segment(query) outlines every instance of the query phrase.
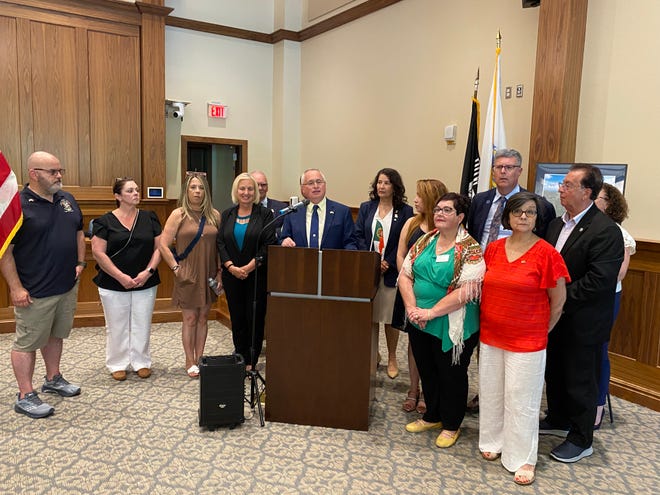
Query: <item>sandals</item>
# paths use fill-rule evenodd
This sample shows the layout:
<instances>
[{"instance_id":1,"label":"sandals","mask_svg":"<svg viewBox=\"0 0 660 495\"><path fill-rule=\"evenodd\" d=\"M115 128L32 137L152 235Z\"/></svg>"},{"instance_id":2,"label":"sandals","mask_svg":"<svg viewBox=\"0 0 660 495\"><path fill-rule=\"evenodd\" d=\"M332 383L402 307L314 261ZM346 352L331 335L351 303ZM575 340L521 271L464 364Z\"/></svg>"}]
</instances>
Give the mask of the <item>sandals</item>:
<instances>
[{"instance_id":1,"label":"sandals","mask_svg":"<svg viewBox=\"0 0 660 495\"><path fill-rule=\"evenodd\" d=\"M500 453L493 452L481 451L481 455L484 459L488 461L492 461L496 460L500 457Z\"/></svg>"},{"instance_id":2,"label":"sandals","mask_svg":"<svg viewBox=\"0 0 660 495\"><path fill-rule=\"evenodd\" d=\"M199 373L200 371L198 366L197 365L193 365L187 369L187 373L190 378L195 378L199 377Z\"/></svg>"},{"instance_id":3,"label":"sandals","mask_svg":"<svg viewBox=\"0 0 660 495\"><path fill-rule=\"evenodd\" d=\"M523 485L523 486L532 484L535 480L535 466L530 467L527 465L522 467L515 472L514 478L514 482L519 485Z\"/></svg>"},{"instance_id":4,"label":"sandals","mask_svg":"<svg viewBox=\"0 0 660 495\"><path fill-rule=\"evenodd\" d=\"M418 402L419 392L414 394L409 391L406 399L403 401L402 408L405 412L411 412L415 411Z\"/></svg>"},{"instance_id":5,"label":"sandals","mask_svg":"<svg viewBox=\"0 0 660 495\"><path fill-rule=\"evenodd\" d=\"M425 393L421 392L417 403L416 410L419 414L425 414L427 410L427 407L424 398L424 394Z\"/></svg>"}]
</instances>

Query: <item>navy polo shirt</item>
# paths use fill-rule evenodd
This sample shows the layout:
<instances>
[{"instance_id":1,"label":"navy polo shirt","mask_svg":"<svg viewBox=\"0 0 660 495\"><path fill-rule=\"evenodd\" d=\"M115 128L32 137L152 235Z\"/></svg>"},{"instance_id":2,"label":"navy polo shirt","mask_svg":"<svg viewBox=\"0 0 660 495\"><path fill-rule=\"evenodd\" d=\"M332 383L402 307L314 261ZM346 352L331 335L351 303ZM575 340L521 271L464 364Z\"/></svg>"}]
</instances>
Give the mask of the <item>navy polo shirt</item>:
<instances>
[{"instance_id":1,"label":"navy polo shirt","mask_svg":"<svg viewBox=\"0 0 660 495\"><path fill-rule=\"evenodd\" d=\"M72 289L75 284L75 271L78 260L77 233L82 230L82 213L72 195L63 191L59 191L53 195L53 202L46 200L28 188L26 184L20 195L23 218L23 223L12 241L14 258L19 278L32 297L40 298L63 294Z\"/></svg>"}]
</instances>

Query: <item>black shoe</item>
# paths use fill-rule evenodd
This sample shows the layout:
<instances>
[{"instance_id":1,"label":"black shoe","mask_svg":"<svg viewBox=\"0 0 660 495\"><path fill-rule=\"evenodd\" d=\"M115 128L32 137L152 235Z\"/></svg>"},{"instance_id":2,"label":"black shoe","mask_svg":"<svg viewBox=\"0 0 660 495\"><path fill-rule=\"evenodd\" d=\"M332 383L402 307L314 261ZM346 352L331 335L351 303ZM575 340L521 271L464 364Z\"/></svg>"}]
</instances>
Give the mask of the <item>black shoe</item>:
<instances>
[{"instance_id":1,"label":"black shoe","mask_svg":"<svg viewBox=\"0 0 660 495\"><path fill-rule=\"evenodd\" d=\"M539 434L544 435L552 435L557 436L562 438L566 438L568 434L568 429L559 428L549 423L544 419L539 422Z\"/></svg>"},{"instance_id":2,"label":"black shoe","mask_svg":"<svg viewBox=\"0 0 660 495\"><path fill-rule=\"evenodd\" d=\"M556 447L551 451L550 456L555 460L566 463L573 463L578 461L593 454L593 447L583 448L576 445L567 440L566 439L563 443Z\"/></svg>"}]
</instances>

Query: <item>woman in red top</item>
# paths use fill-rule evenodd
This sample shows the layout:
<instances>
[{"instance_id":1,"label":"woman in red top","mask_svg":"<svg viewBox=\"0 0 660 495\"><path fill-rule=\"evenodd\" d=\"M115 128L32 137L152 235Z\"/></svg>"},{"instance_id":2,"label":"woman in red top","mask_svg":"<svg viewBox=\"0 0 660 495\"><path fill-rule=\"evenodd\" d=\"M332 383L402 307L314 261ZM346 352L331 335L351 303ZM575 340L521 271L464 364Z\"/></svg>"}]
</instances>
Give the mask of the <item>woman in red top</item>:
<instances>
[{"instance_id":1,"label":"woman in red top","mask_svg":"<svg viewBox=\"0 0 660 495\"><path fill-rule=\"evenodd\" d=\"M526 191L515 194L507 202L502 217L502 227L512 230L512 236L490 243L484 255L487 268L483 284L480 313L480 358L479 362L480 400L479 448L484 459L495 460L501 456L502 465L511 472L515 472L514 481L521 485L531 484L535 478L535 466L537 459L539 412L543 386L548 334L559 319L566 296L565 283L570 278L565 263L555 248L534 233L540 226L540 203L536 195Z\"/></svg>"}]
</instances>

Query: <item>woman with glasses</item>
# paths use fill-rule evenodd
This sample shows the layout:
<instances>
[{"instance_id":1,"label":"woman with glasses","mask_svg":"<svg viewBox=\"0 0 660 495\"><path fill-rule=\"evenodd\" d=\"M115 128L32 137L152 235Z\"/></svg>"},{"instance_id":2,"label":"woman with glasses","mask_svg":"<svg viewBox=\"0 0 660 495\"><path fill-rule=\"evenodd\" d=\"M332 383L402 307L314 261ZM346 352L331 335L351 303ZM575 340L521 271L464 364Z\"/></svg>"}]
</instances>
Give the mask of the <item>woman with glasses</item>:
<instances>
[{"instance_id":1,"label":"woman with glasses","mask_svg":"<svg viewBox=\"0 0 660 495\"><path fill-rule=\"evenodd\" d=\"M153 309L158 285L160 281L157 267L161 259L158 244L161 233L161 226L155 212L138 209L140 190L135 181L129 178L116 179L113 190L117 208L93 221L92 253L98 264L99 271L93 281L97 284L106 322L106 366L115 380L122 381L126 379L128 370L133 369L141 379L151 376L150 334Z\"/></svg>"},{"instance_id":2,"label":"woman with glasses","mask_svg":"<svg viewBox=\"0 0 660 495\"><path fill-rule=\"evenodd\" d=\"M406 431L413 433L442 429L434 444L441 448L448 448L455 444L460 435L460 427L465 414L468 390L467 371L473 351L478 341L479 317L478 301L485 267L480 246L467 232L464 225L470 203L467 197L454 193L447 193L441 197L433 211L435 229L424 235L415 243L406 256L399 278L399 286L404 303L408 321L407 330L425 394L427 410L423 417L406 425Z\"/></svg>"},{"instance_id":3,"label":"woman with glasses","mask_svg":"<svg viewBox=\"0 0 660 495\"><path fill-rule=\"evenodd\" d=\"M634 239L621 224L628 216L628 206L625 197L616 187L605 182L595 202L599 209L617 223L621 231L624 242L624 259L618 274L615 296L613 322L616 321L620 307L622 288L622 281L625 277L630 262L630 258L636 251L636 243ZM609 391L610 369L610 364L608 352L609 340L603 344L596 419L593 429L597 430L601 426L606 398Z\"/></svg>"},{"instance_id":4,"label":"woman with glasses","mask_svg":"<svg viewBox=\"0 0 660 495\"><path fill-rule=\"evenodd\" d=\"M393 380L399 373L396 355L399 330L392 326L392 318L396 295L396 281L398 274L396 262L398 245L402 227L413 214L412 207L406 204L405 188L400 174L394 169L384 168L377 173L371 185L370 200L361 204L356 221L356 236L359 249L378 252L381 258L380 270L381 274L379 288L373 302L373 322L384 324L388 353L387 375Z\"/></svg>"},{"instance_id":5,"label":"woman with glasses","mask_svg":"<svg viewBox=\"0 0 660 495\"><path fill-rule=\"evenodd\" d=\"M482 289L480 318L479 381L480 385L479 446L483 458L490 461L500 458L502 465L514 474L514 482L526 486L534 481L537 458L540 403L543 389L548 334L560 317L566 296L565 284L570 278L564 260L554 247L535 234L540 228L540 201L534 193L524 191L513 195L507 202L502 215L502 226L512 231L512 235L489 244L485 252L486 271Z\"/></svg>"},{"instance_id":6,"label":"woman with glasses","mask_svg":"<svg viewBox=\"0 0 660 495\"><path fill-rule=\"evenodd\" d=\"M441 181L434 179L419 179L416 184L416 195L413 202L416 214L407 220L402 228L397 249L397 271L401 270L405 256L418 239L425 234L433 230L434 224L432 211L441 197L449 191ZM409 341L407 353L410 385L401 408L406 412L416 411L420 414L424 414L427 409L423 392L420 387L420 377ZM405 317L405 311L400 291L397 291L392 318L392 326L406 332Z\"/></svg>"},{"instance_id":7,"label":"woman with glasses","mask_svg":"<svg viewBox=\"0 0 660 495\"><path fill-rule=\"evenodd\" d=\"M220 220L219 212L213 208L205 173L195 172L188 172L180 193L179 206L168 216L161 239L160 250L164 261L174 273L173 304L181 308L183 317L182 328L182 340L185 356L185 368L189 377L194 378L199 376L198 363L203 354L208 331L207 319L211 304L216 300L216 295L209 285L209 279L215 279L221 288L216 241Z\"/></svg>"},{"instance_id":8,"label":"woman with glasses","mask_svg":"<svg viewBox=\"0 0 660 495\"><path fill-rule=\"evenodd\" d=\"M268 246L277 242L273 221L274 216L272 211L260 204L257 183L253 176L243 172L237 176L233 182L231 195L234 206L222 212L222 225L217 240L217 246L223 269L222 278L226 292L235 352L243 356L247 370L253 369L256 365L261 352L264 334L266 307L266 279L267 273L266 258ZM252 345L252 331L254 325L254 349Z\"/></svg>"}]
</instances>

